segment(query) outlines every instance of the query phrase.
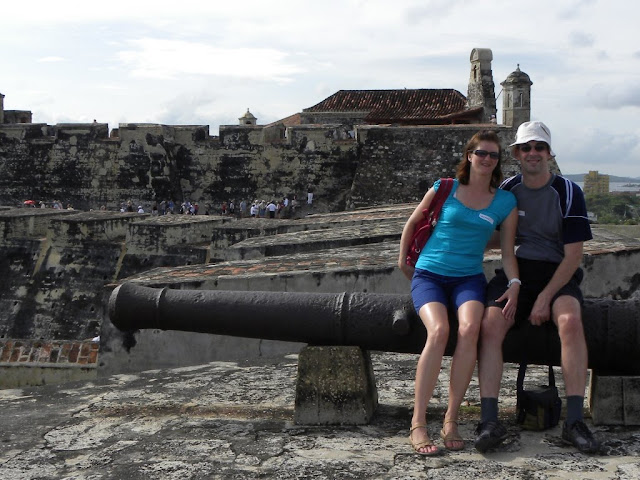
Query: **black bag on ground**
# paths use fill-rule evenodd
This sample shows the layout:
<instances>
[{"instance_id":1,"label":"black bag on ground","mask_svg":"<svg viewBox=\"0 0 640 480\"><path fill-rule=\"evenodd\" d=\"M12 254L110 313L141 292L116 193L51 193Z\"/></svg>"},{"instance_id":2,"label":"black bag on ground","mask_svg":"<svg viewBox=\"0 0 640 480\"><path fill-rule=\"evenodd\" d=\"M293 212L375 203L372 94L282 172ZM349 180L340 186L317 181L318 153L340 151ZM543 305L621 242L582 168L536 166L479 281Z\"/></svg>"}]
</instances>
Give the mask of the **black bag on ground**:
<instances>
[{"instance_id":1,"label":"black bag on ground","mask_svg":"<svg viewBox=\"0 0 640 480\"><path fill-rule=\"evenodd\" d=\"M562 405L555 383L555 379L552 367L553 366L549 365L549 384L545 385L533 390L524 390L523 386L527 363L521 363L519 369L517 381L517 391L516 420L524 429L531 430L545 430L556 426L559 422Z\"/></svg>"},{"instance_id":2,"label":"black bag on ground","mask_svg":"<svg viewBox=\"0 0 640 480\"><path fill-rule=\"evenodd\" d=\"M555 383L555 378L551 362L548 366L548 385L539 386L535 389L524 390L524 379L527 367L528 356L531 346L528 335L524 335L523 356L519 368L517 382L516 422L524 429L531 430L544 430L555 427L559 422L562 406ZM549 358L551 347L551 336L554 329L552 322L548 322L541 327L545 332L545 346ZM532 332L534 326L527 322L528 329Z\"/></svg>"}]
</instances>

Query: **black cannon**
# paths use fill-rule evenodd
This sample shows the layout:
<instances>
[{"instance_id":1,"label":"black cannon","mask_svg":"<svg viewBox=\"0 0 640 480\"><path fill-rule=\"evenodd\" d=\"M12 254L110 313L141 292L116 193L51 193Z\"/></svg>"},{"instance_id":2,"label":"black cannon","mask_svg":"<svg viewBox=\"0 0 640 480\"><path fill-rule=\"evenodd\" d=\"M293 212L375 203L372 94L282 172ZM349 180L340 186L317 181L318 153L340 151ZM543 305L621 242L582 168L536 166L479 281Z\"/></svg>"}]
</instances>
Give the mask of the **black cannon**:
<instances>
[{"instance_id":1,"label":"black cannon","mask_svg":"<svg viewBox=\"0 0 640 480\"><path fill-rule=\"evenodd\" d=\"M125 283L115 288L109 300L109 313L112 323L119 329L125 331L148 329L174 330L307 343L311 345L353 345L368 350L407 353L420 353L424 345L427 334L414 309L409 295L354 293L317 293L181 290L165 288L152 288L133 283ZM634 300L586 299L583 313L583 318L589 354L589 367L601 374L634 375L640 374L640 301ZM557 334L549 334L547 327L512 329L505 340L503 350L505 362L520 362L525 342L536 348L529 348L528 363L543 365L547 364L560 365L560 346ZM449 342L445 354L450 356L455 349L456 328L452 328Z\"/></svg>"}]
</instances>

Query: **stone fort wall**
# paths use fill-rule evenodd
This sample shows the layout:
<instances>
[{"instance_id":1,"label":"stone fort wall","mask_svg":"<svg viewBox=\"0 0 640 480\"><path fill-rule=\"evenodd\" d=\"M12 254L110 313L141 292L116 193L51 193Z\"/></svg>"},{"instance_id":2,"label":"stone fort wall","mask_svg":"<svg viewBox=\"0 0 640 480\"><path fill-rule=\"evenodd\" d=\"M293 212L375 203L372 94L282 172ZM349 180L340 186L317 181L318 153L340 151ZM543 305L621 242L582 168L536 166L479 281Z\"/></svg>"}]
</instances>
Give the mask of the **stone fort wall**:
<instances>
[{"instance_id":1,"label":"stone fort wall","mask_svg":"<svg viewBox=\"0 0 640 480\"><path fill-rule=\"evenodd\" d=\"M123 202L130 200L149 211L153 202L167 200L211 203L214 207L228 200L280 199L286 195L304 198L309 188L313 188L316 203L327 211L338 211L366 206L419 200L435 179L453 173L465 143L480 127L495 128L503 138L505 148L514 135L510 127L491 125L430 126L410 127L324 125L305 125L290 127L221 126L219 136L209 136L208 126L171 126L152 124L122 124L109 135L107 124L22 124L0 125L0 205L18 205L27 199L50 202L55 199L81 210L97 209L104 205L110 210L117 210ZM515 172L514 160L505 154L505 172Z\"/></svg>"}]
</instances>

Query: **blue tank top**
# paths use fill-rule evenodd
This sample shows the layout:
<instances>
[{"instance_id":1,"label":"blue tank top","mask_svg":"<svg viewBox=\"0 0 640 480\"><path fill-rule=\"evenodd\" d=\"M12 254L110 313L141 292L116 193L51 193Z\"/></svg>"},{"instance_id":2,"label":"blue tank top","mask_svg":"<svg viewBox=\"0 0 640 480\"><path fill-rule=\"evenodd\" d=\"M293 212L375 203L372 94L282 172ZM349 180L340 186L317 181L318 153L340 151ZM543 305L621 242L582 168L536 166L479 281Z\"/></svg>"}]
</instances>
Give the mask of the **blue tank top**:
<instances>
[{"instance_id":1,"label":"blue tank top","mask_svg":"<svg viewBox=\"0 0 640 480\"><path fill-rule=\"evenodd\" d=\"M426 270L440 275L456 277L472 275L483 272L483 266L484 250L488 241L496 227L503 222L516 205L516 200L514 194L498 188L491 203L487 208L476 210L467 207L455 197L459 184L458 180L454 180L452 190L444 204L437 224L425 247L422 251L416 264L416 268ZM435 190L439 189L440 179L434 183Z\"/></svg>"}]
</instances>

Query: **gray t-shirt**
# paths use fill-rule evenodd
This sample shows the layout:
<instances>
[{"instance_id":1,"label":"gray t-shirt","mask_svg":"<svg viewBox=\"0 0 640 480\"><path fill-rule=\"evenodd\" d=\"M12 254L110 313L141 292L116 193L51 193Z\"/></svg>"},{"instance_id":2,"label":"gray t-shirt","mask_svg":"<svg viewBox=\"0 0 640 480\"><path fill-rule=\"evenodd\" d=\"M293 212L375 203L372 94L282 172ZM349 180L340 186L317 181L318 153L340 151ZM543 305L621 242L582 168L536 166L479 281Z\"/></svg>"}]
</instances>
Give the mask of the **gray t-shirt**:
<instances>
[{"instance_id":1,"label":"gray t-shirt","mask_svg":"<svg viewBox=\"0 0 640 480\"><path fill-rule=\"evenodd\" d=\"M587 216L586 207L582 190L574 183L560 176L553 174L549 182L544 186L538 189L531 189L525 186L520 175L506 179L500 187L511 192L516 196L519 216L516 235L517 257L526 259L547 261L555 263L560 263L564 257L564 245L566 244L590 240L592 236Z\"/></svg>"}]
</instances>

